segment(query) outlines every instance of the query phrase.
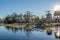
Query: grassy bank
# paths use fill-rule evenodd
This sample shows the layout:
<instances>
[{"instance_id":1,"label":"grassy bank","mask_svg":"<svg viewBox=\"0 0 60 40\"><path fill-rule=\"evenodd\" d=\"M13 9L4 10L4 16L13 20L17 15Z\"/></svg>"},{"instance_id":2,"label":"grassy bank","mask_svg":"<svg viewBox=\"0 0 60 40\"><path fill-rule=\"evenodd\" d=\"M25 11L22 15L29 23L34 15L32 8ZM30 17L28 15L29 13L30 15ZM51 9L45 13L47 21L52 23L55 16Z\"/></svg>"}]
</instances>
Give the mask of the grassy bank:
<instances>
[{"instance_id":1,"label":"grassy bank","mask_svg":"<svg viewBox=\"0 0 60 40\"><path fill-rule=\"evenodd\" d=\"M21 25L17 23L13 23L15 24L4 24L4 26L6 26L16 28L21 28L25 26L26 25Z\"/></svg>"}]
</instances>

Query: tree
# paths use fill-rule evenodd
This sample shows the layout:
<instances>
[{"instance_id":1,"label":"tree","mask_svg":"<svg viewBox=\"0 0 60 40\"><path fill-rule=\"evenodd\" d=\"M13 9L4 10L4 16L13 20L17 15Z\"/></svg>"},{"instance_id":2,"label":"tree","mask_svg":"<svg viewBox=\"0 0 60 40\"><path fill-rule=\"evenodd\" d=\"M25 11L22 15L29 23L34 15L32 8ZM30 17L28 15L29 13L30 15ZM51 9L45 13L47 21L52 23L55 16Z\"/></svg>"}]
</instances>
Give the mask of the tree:
<instances>
[{"instance_id":1,"label":"tree","mask_svg":"<svg viewBox=\"0 0 60 40\"><path fill-rule=\"evenodd\" d=\"M25 21L28 22L29 22L29 19L30 21L32 16L30 11L26 11L26 14L23 15Z\"/></svg>"}]
</instances>

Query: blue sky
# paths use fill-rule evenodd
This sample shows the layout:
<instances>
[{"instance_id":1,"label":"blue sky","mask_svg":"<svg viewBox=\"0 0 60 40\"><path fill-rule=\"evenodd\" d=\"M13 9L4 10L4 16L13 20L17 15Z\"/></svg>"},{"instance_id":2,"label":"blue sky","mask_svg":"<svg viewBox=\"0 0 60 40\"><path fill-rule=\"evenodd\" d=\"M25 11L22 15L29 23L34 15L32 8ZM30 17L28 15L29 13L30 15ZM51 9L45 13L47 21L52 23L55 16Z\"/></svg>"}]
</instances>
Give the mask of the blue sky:
<instances>
[{"instance_id":1,"label":"blue sky","mask_svg":"<svg viewBox=\"0 0 60 40\"><path fill-rule=\"evenodd\" d=\"M53 12L53 6L56 4L60 4L60 0L0 0L0 18L2 18L13 13L14 12L16 12L18 14L22 13L23 15L26 11L30 10L29 11L33 12L34 15L41 16L46 14L45 11L50 10L53 15L54 10Z\"/></svg>"}]
</instances>

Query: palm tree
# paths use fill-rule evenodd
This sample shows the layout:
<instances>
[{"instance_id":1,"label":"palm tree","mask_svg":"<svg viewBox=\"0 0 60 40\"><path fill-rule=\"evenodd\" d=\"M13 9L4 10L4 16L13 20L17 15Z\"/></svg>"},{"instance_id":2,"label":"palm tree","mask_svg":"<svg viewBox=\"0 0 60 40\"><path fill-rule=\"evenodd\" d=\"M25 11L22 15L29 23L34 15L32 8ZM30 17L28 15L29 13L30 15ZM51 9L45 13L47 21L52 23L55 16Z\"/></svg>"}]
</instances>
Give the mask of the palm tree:
<instances>
[{"instance_id":1,"label":"palm tree","mask_svg":"<svg viewBox=\"0 0 60 40\"><path fill-rule=\"evenodd\" d=\"M25 13L23 16L26 22L30 22L28 21L30 20L32 16L31 17L31 12L30 11L26 11L26 15Z\"/></svg>"}]
</instances>

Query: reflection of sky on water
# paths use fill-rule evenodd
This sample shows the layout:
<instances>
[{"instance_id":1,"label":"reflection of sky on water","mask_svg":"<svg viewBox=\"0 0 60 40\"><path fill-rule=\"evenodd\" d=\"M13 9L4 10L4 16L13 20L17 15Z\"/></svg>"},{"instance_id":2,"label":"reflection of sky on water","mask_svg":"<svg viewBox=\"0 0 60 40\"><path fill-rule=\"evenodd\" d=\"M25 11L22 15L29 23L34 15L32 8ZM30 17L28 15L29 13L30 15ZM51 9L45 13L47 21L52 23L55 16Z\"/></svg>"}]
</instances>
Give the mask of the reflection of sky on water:
<instances>
[{"instance_id":1,"label":"reflection of sky on water","mask_svg":"<svg viewBox=\"0 0 60 40\"><path fill-rule=\"evenodd\" d=\"M17 30L15 33L13 28L13 32L12 29L8 29L6 28L1 26L0 29L0 39L3 40L55 40L54 34L50 35L47 35L46 32L42 32L34 30L33 31L29 31Z\"/></svg>"}]
</instances>

